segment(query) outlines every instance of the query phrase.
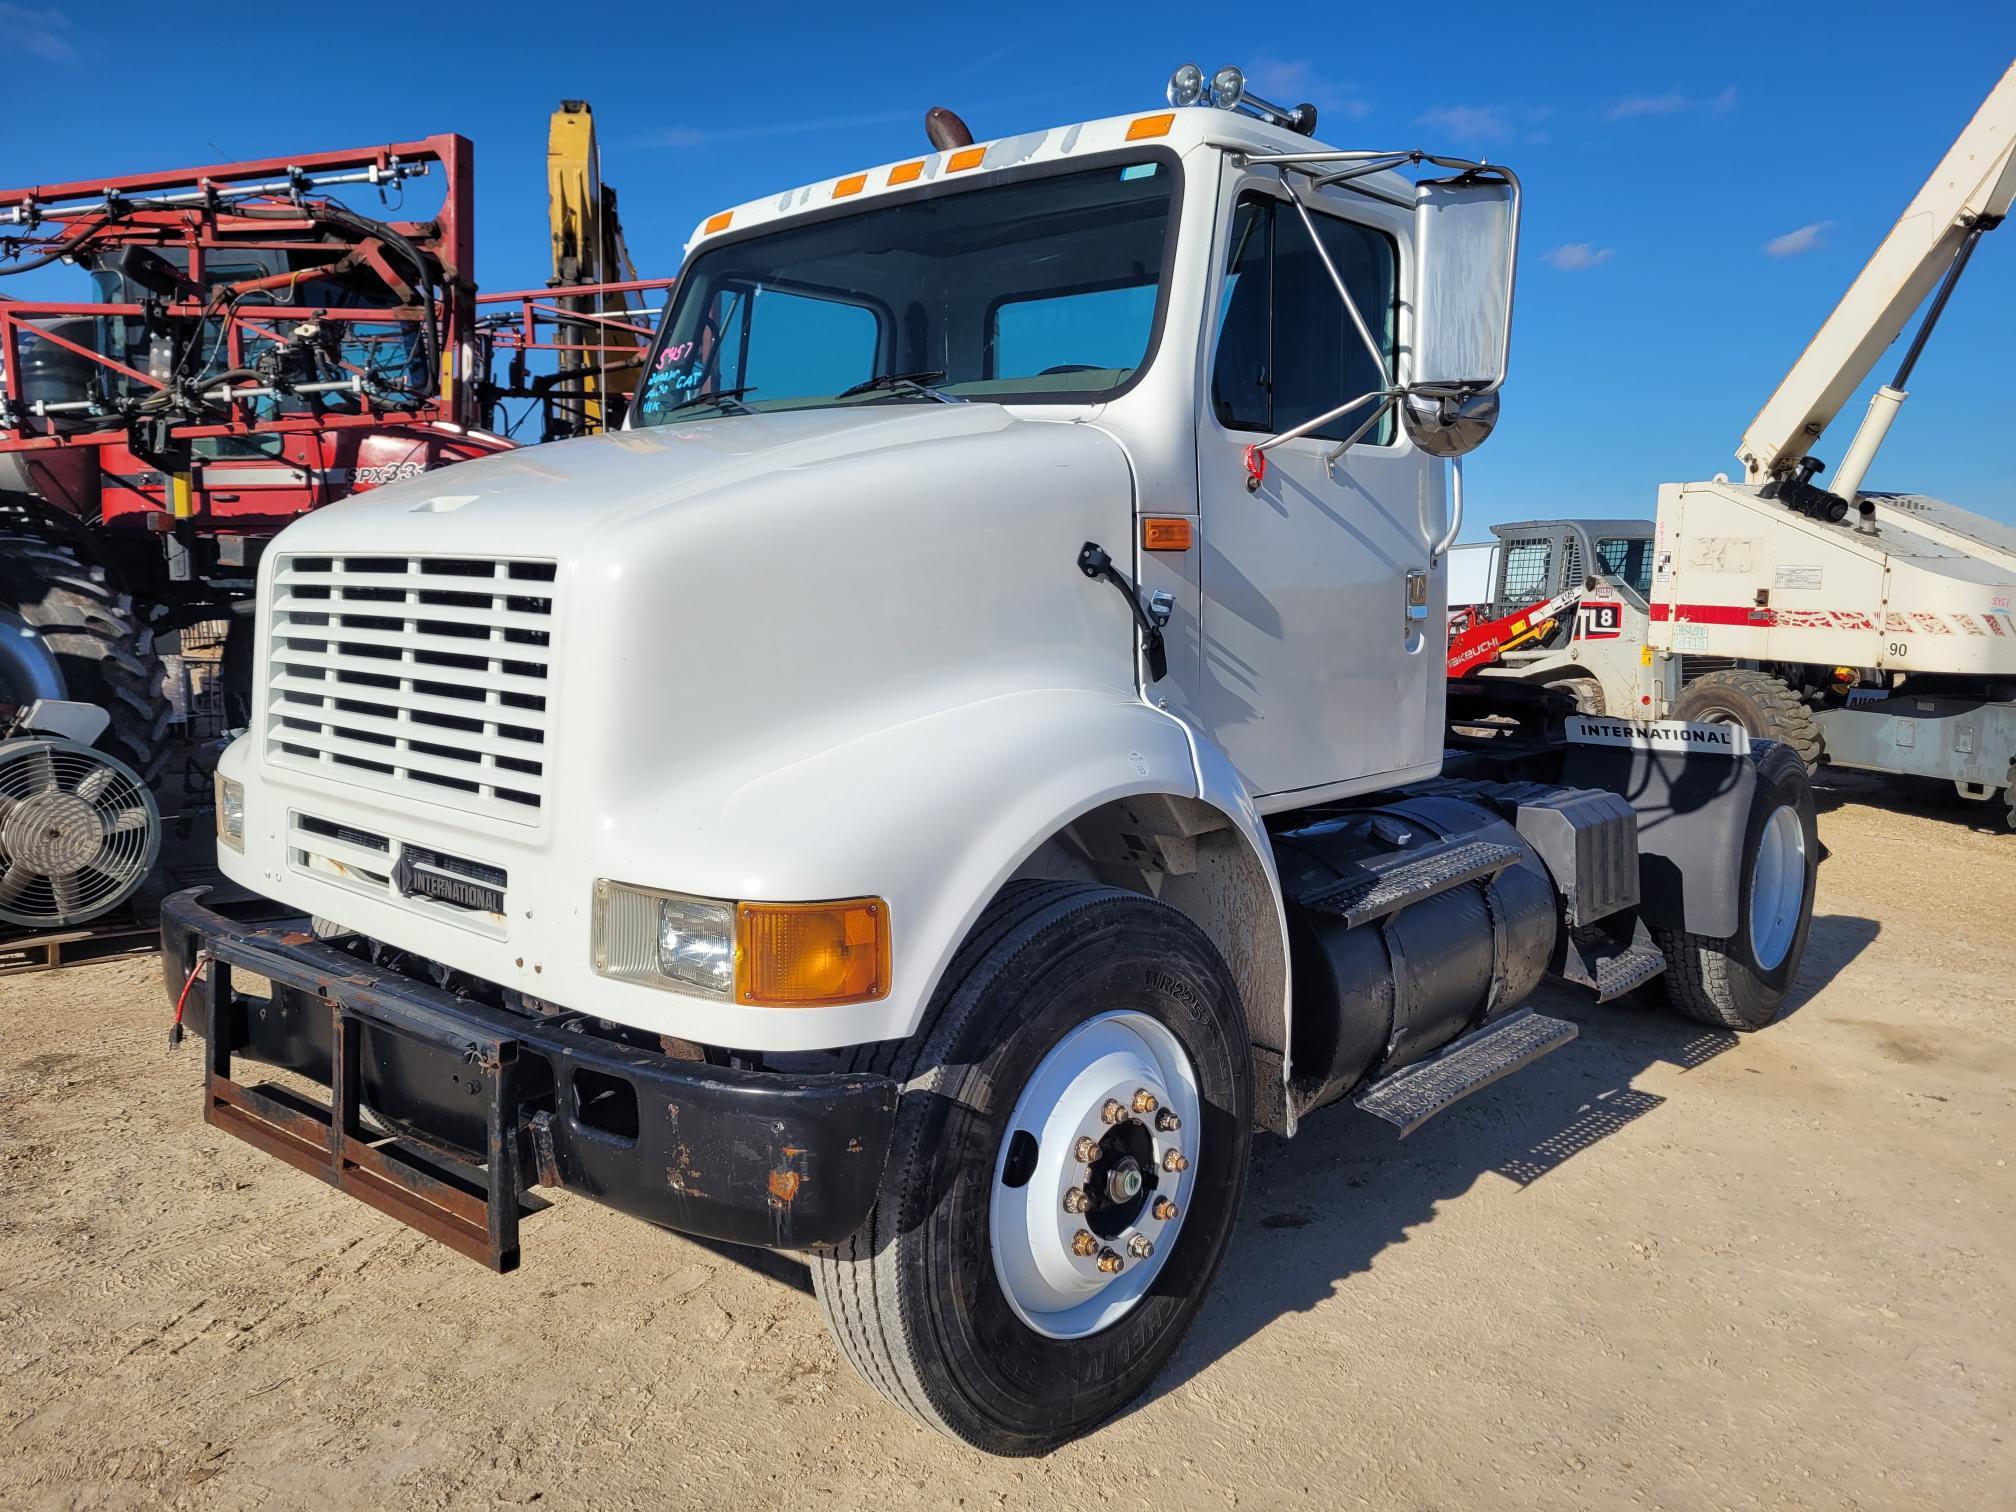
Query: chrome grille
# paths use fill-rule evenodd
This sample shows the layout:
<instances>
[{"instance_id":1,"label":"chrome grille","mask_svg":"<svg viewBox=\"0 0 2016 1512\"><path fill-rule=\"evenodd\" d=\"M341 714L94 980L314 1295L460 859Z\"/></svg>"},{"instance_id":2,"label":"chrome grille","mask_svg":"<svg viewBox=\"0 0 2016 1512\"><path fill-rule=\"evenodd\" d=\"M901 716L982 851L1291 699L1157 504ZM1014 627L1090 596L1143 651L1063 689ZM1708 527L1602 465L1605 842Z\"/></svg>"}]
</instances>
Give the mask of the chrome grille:
<instances>
[{"instance_id":1,"label":"chrome grille","mask_svg":"<svg viewBox=\"0 0 2016 1512\"><path fill-rule=\"evenodd\" d=\"M277 764L474 813L528 824L536 822L546 793L545 744L549 728L553 562L491 558L357 554L284 557L277 566L270 620L266 755Z\"/></svg>"}]
</instances>

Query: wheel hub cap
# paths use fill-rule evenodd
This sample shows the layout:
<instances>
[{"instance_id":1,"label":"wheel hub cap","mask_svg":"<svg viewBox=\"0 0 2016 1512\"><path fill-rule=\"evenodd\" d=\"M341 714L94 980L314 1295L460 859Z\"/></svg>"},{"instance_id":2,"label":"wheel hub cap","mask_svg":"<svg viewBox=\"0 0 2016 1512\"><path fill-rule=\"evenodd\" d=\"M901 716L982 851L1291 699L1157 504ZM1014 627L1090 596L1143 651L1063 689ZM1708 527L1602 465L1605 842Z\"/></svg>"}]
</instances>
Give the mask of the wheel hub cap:
<instances>
[{"instance_id":1,"label":"wheel hub cap","mask_svg":"<svg viewBox=\"0 0 2016 1512\"><path fill-rule=\"evenodd\" d=\"M1072 1030L1046 1056L1023 1087L1004 1133L990 1204L990 1242L997 1278L1013 1310L1030 1328L1054 1338L1080 1338L1109 1326L1139 1302L1171 1252L1190 1200L1199 1155L1200 1105L1194 1071L1179 1041L1160 1022L1136 1012L1103 1013Z\"/></svg>"},{"instance_id":2,"label":"wheel hub cap","mask_svg":"<svg viewBox=\"0 0 2016 1512\"><path fill-rule=\"evenodd\" d=\"M1796 812L1790 805L1780 805L1767 819L1760 836L1750 896L1750 932L1752 949L1759 967L1772 971L1786 958L1801 915L1805 888L1805 835Z\"/></svg>"}]
</instances>

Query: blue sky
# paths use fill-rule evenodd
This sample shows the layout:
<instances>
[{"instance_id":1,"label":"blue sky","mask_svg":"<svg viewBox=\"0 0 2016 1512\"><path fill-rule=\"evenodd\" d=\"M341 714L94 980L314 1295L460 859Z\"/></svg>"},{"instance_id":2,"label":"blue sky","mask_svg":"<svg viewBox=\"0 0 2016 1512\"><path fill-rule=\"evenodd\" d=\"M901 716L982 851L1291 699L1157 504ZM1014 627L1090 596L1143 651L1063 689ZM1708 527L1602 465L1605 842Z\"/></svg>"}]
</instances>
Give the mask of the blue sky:
<instances>
[{"instance_id":1,"label":"blue sky","mask_svg":"<svg viewBox=\"0 0 2016 1512\"><path fill-rule=\"evenodd\" d=\"M1424 27L1418 10L1297 3L1136 7L667 6L261 7L240 32L214 7L191 26L171 6L0 1L0 64L8 76L0 177L10 186L458 132L478 143L478 281L490 290L539 284L547 274L543 149L547 114L561 97L590 98L633 248L645 272L671 272L694 222L726 204L920 150L924 109L950 104L984 137L1154 105L1174 64L1240 62L1263 92L1319 104L1324 138L1345 146L1431 148L1500 158L1519 168L1529 193L1515 347L1503 425L1469 470L1473 508L1483 522L1549 514L1651 514L1657 484L1728 470L1742 429L2016 51L2016 5L1957 3L1905 14L1880 4L1466 7ZM2002 520L2016 521L2010 351L2016 332L2016 225L1987 237L1913 383L1912 397L1869 483L1922 489ZM1837 462L1861 400L1819 449ZM54 295L48 274L6 292Z\"/></svg>"}]
</instances>

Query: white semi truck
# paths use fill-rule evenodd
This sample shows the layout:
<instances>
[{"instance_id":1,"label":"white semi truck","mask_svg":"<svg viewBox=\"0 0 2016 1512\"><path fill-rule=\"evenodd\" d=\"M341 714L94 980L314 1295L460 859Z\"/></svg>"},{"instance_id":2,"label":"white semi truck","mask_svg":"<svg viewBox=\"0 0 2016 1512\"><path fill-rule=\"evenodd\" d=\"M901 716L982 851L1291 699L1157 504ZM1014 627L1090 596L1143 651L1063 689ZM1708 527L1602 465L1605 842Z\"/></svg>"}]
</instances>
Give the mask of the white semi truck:
<instances>
[{"instance_id":1,"label":"white semi truck","mask_svg":"<svg viewBox=\"0 0 2016 1512\"><path fill-rule=\"evenodd\" d=\"M1236 69L1174 76L1168 108L977 143L936 112L932 153L738 204L700 225L623 433L498 456L316 512L287 529L261 564L256 720L219 765L220 857L225 874L301 917L246 924L184 892L165 908L166 984L204 1044L207 1120L503 1271L518 1264L521 1192L562 1186L677 1231L802 1252L842 1352L895 1405L990 1452L1039 1453L1117 1412L1153 1378L1196 1313L1228 1248L1255 1129L1291 1134L1310 1110L1348 1097L1401 1130L1573 1038L1576 1026L1521 1007L1550 972L1607 1000L1656 978L1678 1010L1739 1031L1765 1025L1785 1002L1804 951L1818 852L1807 778L1790 753L1727 731L1592 723L1581 743L1515 742L1444 764L1445 550L1461 521L1451 462L1490 432L1509 341L1519 190L1508 170L1413 152L1340 152L1311 140L1314 112L1254 99ZM327 1105L242 1074L264 1063L328 1086Z\"/></svg>"}]
</instances>

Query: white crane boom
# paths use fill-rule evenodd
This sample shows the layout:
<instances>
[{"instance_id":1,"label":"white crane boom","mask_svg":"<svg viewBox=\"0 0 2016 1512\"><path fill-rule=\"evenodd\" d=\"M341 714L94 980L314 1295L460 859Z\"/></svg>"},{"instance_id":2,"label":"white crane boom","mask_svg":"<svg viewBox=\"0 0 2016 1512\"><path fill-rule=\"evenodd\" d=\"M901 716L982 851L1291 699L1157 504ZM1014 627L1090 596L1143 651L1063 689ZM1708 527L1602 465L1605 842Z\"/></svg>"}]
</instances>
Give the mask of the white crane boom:
<instances>
[{"instance_id":1,"label":"white crane boom","mask_svg":"<svg viewBox=\"0 0 2016 1512\"><path fill-rule=\"evenodd\" d=\"M2005 216L2016 193L2016 63L2012 63L1743 435L1737 454L1752 485L1794 472L1915 311L1948 273L1956 273L1977 236ZM1833 490L1850 500L1903 395L1901 388L1919 348L1915 342L1895 385L1880 390L1866 422L1833 482Z\"/></svg>"}]
</instances>

